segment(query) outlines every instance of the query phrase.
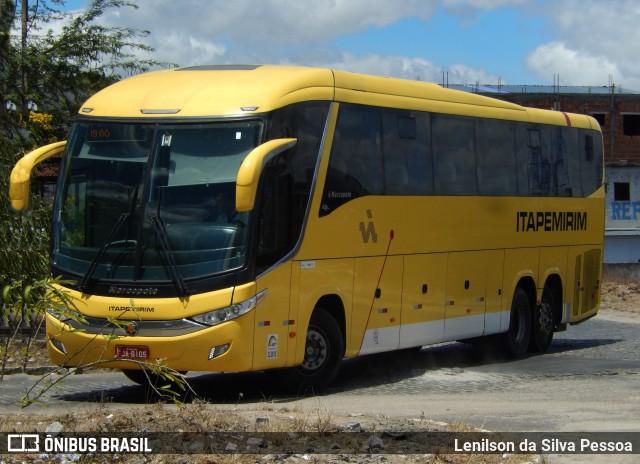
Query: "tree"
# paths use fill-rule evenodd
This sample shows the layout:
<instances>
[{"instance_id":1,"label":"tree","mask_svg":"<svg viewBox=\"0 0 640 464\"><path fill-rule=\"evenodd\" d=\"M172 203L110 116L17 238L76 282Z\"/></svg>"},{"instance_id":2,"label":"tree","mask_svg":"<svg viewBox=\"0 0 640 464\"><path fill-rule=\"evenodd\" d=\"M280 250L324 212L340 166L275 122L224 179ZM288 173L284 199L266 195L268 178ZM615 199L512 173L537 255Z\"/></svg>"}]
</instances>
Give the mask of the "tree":
<instances>
[{"instance_id":1,"label":"tree","mask_svg":"<svg viewBox=\"0 0 640 464\"><path fill-rule=\"evenodd\" d=\"M124 74L135 74L163 64L151 59L138 59L135 52L151 52L151 48L142 41L150 32L129 28L103 26L98 21L109 10L120 8L138 8L135 4L125 0L93 0L85 11L73 13L60 11L66 0L0 0L0 133L6 139L25 141L29 138L30 114L34 109L52 115L51 134L47 134L61 139L65 135L79 107L91 94L116 81ZM32 140L27 146L47 142L47 140Z\"/></svg>"},{"instance_id":2,"label":"tree","mask_svg":"<svg viewBox=\"0 0 640 464\"><path fill-rule=\"evenodd\" d=\"M152 60L138 60L134 53L153 50L141 41L149 32L129 28L107 27L99 24L98 20L110 9L138 7L127 0L93 0L86 10L78 13L62 12L65 0L0 0L0 270L0 288L20 279L24 285L45 277L48 271L48 235L51 199L34 197L32 210L26 215L15 215L10 210L8 199L8 181L12 167L24 152L52 141L64 139L79 107L90 95L119 79L120 75L142 72L155 65L163 65Z\"/></svg>"},{"instance_id":3,"label":"tree","mask_svg":"<svg viewBox=\"0 0 640 464\"><path fill-rule=\"evenodd\" d=\"M121 74L134 74L162 64L151 60L140 60L135 57L136 52L153 50L141 41L149 32L129 28L105 27L97 21L109 10L122 7L138 8L127 0L93 0L86 10L79 13L62 12L65 0L0 0L0 312L0 326L13 320L12 335L0 344L0 375L10 350L10 346L25 321L41 321L45 305L36 302L46 302L56 280L48 276L49 227L51 212L51 198L34 195L31 210L22 216L12 213L9 206L8 187L11 169L25 151L65 137L80 105L92 94L119 79ZM31 338L26 345L27 351L31 344Z\"/></svg>"}]
</instances>

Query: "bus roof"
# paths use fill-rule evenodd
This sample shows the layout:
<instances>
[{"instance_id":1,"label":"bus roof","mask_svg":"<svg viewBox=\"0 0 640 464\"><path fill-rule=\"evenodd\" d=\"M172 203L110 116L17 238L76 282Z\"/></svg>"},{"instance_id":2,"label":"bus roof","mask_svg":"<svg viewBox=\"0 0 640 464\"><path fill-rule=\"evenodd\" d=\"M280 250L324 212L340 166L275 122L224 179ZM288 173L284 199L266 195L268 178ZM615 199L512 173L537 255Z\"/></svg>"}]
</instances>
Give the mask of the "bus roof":
<instances>
[{"instance_id":1,"label":"bus roof","mask_svg":"<svg viewBox=\"0 0 640 464\"><path fill-rule=\"evenodd\" d=\"M270 65L234 65L230 66L202 66L170 69L151 72L124 79L104 89L93 96L81 107L80 114L95 117L143 118L174 117L207 117L234 116L265 112L301 101L323 100L355 103L466 115L518 120L532 120L554 124L569 120L544 115L552 111L529 112L527 108L511 103L475 94L445 88L433 83L367 75L322 68ZM576 117L580 127L590 127L588 120L579 115L572 115L571 121Z\"/></svg>"}]
</instances>

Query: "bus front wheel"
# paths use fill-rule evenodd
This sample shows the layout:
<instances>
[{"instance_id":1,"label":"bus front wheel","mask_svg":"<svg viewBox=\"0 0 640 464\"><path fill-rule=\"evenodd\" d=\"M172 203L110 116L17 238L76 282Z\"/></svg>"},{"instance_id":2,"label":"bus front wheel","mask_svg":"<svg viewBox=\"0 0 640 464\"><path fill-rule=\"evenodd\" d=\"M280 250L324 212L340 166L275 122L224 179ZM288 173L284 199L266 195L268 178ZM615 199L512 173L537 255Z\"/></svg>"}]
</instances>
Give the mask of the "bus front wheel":
<instances>
[{"instance_id":1,"label":"bus front wheel","mask_svg":"<svg viewBox=\"0 0 640 464\"><path fill-rule=\"evenodd\" d=\"M148 386L152 384L157 380L154 374L143 370L123 369L122 372L128 379L140 385L144 386Z\"/></svg>"},{"instance_id":2,"label":"bus front wheel","mask_svg":"<svg viewBox=\"0 0 640 464\"><path fill-rule=\"evenodd\" d=\"M328 386L337 375L344 352L344 342L341 329L332 315L322 308L316 308L311 318L307 332L305 344L305 352L303 361L301 365L291 369L287 369L281 372L281 378L286 388L297 393L303 393L309 391L318 391Z\"/></svg>"},{"instance_id":3,"label":"bus front wheel","mask_svg":"<svg viewBox=\"0 0 640 464\"><path fill-rule=\"evenodd\" d=\"M510 355L516 357L522 357L526 352L529 345L531 334L531 305L530 300L524 288L518 287L514 293L510 316L509 330L504 334L504 339L507 350Z\"/></svg>"},{"instance_id":4,"label":"bus front wheel","mask_svg":"<svg viewBox=\"0 0 640 464\"><path fill-rule=\"evenodd\" d=\"M163 377L149 370L137 369L139 370L129 369L123 369L122 372L128 379L144 387L149 390L157 390L169 385L183 391L185 387L179 383L172 382L170 379ZM177 372L182 376L186 375L186 372Z\"/></svg>"}]
</instances>

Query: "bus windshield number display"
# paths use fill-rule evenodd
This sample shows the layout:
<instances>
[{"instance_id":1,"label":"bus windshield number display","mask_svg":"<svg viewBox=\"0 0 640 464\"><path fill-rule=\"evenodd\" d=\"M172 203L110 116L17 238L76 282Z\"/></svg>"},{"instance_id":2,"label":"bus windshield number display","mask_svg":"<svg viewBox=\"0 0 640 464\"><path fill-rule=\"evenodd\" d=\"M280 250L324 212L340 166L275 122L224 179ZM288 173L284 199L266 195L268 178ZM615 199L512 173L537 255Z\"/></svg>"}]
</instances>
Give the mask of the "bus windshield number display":
<instances>
[{"instance_id":1,"label":"bus windshield number display","mask_svg":"<svg viewBox=\"0 0 640 464\"><path fill-rule=\"evenodd\" d=\"M88 134L90 139L107 139L111 138L111 131L107 128L92 128L94 129L90 129Z\"/></svg>"}]
</instances>

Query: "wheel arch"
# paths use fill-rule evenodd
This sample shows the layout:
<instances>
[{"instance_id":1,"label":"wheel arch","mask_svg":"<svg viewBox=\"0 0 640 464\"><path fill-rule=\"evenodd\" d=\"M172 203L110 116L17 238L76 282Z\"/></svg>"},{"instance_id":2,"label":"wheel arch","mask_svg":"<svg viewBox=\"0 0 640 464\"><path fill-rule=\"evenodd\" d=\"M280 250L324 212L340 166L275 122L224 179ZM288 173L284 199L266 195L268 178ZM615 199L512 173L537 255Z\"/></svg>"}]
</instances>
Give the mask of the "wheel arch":
<instances>
[{"instance_id":1,"label":"wheel arch","mask_svg":"<svg viewBox=\"0 0 640 464\"><path fill-rule=\"evenodd\" d=\"M557 274L550 274L547 278L542 289L543 292L545 287L549 288L553 295L555 306L553 309L553 316L555 324L560 324L562 320L563 292L563 286L561 277Z\"/></svg>"},{"instance_id":2,"label":"wheel arch","mask_svg":"<svg viewBox=\"0 0 640 464\"><path fill-rule=\"evenodd\" d=\"M338 294L328 294L321 297L315 304L314 311L318 308L321 308L328 312L336 321L340 329L344 347L346 347L346 332L347 334L345 309L343 301ZM340 354L344 355L344 352Z\"/></svg>"},{"instance_id":3,"label":"wheel arch","mask_svg":"<svg viewBox=\"0 0 640 464\"><path fill-rule=\"evenodd\" d=\"M518 288L522 288L526 293L529 299L531 309L535 306L536 302L537 292L536 285L533 277L529 276L523 276L518 282L514 290Z\"/></svg>"}]
</instances>

